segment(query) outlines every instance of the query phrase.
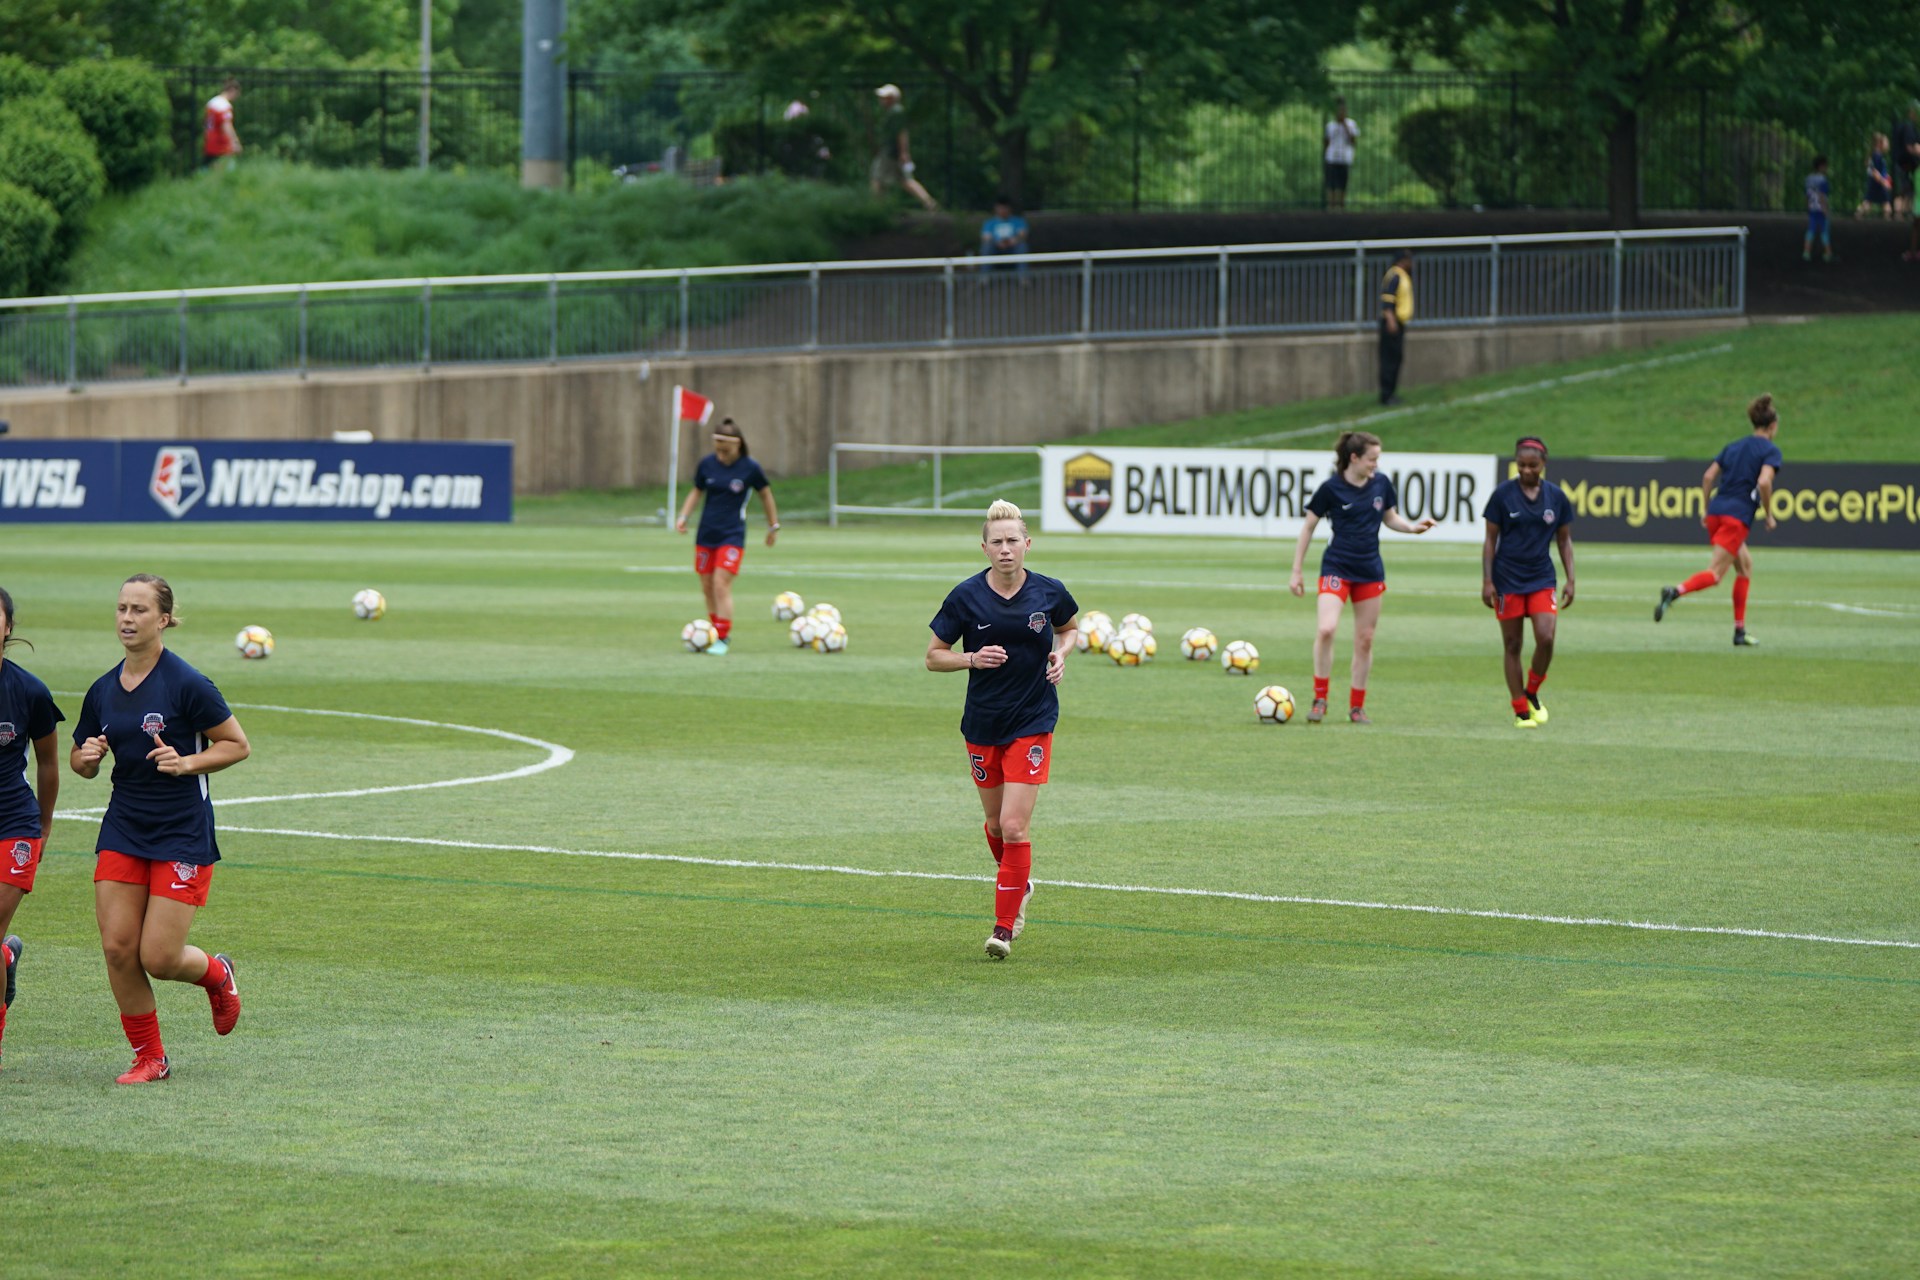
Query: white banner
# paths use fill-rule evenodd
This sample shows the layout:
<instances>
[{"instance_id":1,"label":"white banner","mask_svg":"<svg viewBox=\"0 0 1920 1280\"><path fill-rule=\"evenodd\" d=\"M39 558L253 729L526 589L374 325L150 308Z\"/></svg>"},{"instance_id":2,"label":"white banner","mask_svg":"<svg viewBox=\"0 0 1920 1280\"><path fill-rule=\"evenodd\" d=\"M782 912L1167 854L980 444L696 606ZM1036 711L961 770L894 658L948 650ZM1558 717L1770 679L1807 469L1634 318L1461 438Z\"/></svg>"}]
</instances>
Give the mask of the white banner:
<instances>
[{"instance_id":1,"label":"white banner","mask_svg":"<svg viewBox=\"0 0 1920 1280\"><path fill-rule=\"evenodd\" d=\"M1180 447L1087 449L1050 445L1041 449L1042 530L1049 532L1166 533L1275 538L1297 538L1307 504L1317 487L1335 471L1332 450L1240 450ZM1437 454L1384 452L1380 469L1395 484L1401 515L1414 521L1431 515L1439 524L1424 537L1452 542L1480 542L1484 536L1483 508L1500 475L1502 460L1490 454ZM1315 538L1330 535L1330 522L1322 521Z\"/></svg>"}]
</instances>

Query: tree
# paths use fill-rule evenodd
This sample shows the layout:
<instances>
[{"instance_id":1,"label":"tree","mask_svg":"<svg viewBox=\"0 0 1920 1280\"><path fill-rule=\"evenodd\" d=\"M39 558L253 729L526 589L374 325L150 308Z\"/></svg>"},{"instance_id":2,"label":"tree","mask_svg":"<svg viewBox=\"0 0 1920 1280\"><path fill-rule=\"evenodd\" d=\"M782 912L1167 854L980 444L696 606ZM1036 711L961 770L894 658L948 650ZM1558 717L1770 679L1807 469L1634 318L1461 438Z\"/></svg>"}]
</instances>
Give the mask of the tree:
<instances>
[{"instance_id":1,"label":"tree","mask_svg":"<svg viewBox=\"0 0 1920 1280\"><path fill-rule=\"evenodd\" d=\"M1271 105L1320 82L1323 51L1353 34L1352 9L1297 0L1193 0L1175 10L1149 0L690 0L585 0L576 10L574 48L632 47L662 25L678 25L693 33L697 50L712 64L747 73L774 94L821 81L822 69L879 82L909 78L902 65L916 67L941 83L993 138L1001 186L1017 204L1025 201L1032 139L1081 120L1110 121L1132 105L1123 85L1132 71L1159 93L1187 101Z\"/></svg>"}]
</instances>

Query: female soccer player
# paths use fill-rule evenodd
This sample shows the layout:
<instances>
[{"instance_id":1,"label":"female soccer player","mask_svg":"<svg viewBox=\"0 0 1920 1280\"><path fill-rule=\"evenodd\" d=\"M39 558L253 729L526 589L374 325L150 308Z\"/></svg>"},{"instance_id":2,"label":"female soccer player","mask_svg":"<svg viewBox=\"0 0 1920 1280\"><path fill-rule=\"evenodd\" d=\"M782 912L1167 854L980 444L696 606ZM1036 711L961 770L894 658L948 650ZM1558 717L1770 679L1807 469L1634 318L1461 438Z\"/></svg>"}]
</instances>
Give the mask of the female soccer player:
<instances>
[{"instance_id":1,"label":"female soccer player","mask_svg":"<svg viewBox=\"0 0 1920 1280\"><path fill-rule=\"evenodd\" d=\"M205 904L218 852L207 775L238 763L251 753L247 738L213 683L163 646L164 631L178 624L171 589L162 578L136 573L120 589L116 624L126 657L90 686L76 724L70 766L81 778L96 778L104 759L112 753L112 794L99 832L95 875L96 910L111 987L135 1058L117 1083L138 1084L168 1079L171 1069L160 1035L152 977L192 983L207 989L216 1033L227 1035L242 1011L233 963L225 954L210 955L185 941L197 908Z\"/></svg>"},{"instance_id":2,"label":"female soccer player","mask_svg":"<svg viewBox=\"0 0 1920 1280\"><path fill-rule=\"evenodd\" d=\"M0 936L0 961L4 962L4 1000L0 1000L0 1037L4 1036L7 1012L16 995L17 968L23 947L22 940L8 929L24 895L32 890L41 855L53 821L60 780L54 728L64 717L43 682L5 657L5 649L21 641L12 635L15 615L13 598L0 588ZM26 752L29 741L34 749L36 784L30 788L26 780Z\"/></svg>"},{"instance_id":3,"label":"female soccer player","mask_svg":"<svg viewBox=\"0 0 1920 1280\"><path fill-rule=\"evenodd\" d=\"M1430 517L1411 523L1397 512L1397 494L1390 479L1377 474L1382 442L1369 432L1349 431L1340 435L1336 448L1337 473L1322 483L1310 499L1293 560L1289 589L1295 597L1304 596L1303 567L1309 542L1320 518L1331 519L1334 533L1323 557L1318 585L1317 628L1313 651L1314 699L1307 719L1311 724L1326 718L1335 633L1345 604L1351 598L1354 608L1355 627L1350 686L1350 722L1371 724L1364 707L1374 636L1386 587L1378 533L1382 524L1398 532L1422 535L1437 523Z\"/></svg>"},{"instance_id":4,"label":"female soccer player","mask_svg":"<svg viewBox=\"0 0 1920 1280\"><path fill-rule=\"evenodd\" d=\"M986 841L997 865L994 927L984 946L989 959L1005 959L1023 927L1031 864L1030 820L1040 786L1048 780L1053 732L1059 715L1056 687L1064 673L1064 656L1075 646L1077 603L1061 582L1024 568L1031 541L1019 507L1004 500L993 502L983 526L982 548L990 567L952 588L932 622L925 666L936 672L970 671L961 727L973 778L984 808Z\"/></svg>"},{"instance_id":5,"label":"female soccer player","mask_svg":"<svg viewBox=\"0 0 1920 1280\"><path fill-rule=\"evenodd\" d=\"M1703 523L1713 548L1709 567L1675 586L1663 587L1653 616L1657 624L1680 597L1719 584L1729 567L1736 567L1736 580L1732 590L1735 647L1757 646L1759 642L1747 633L1745 624L1753 562L1746 541L1756 514L1763 514L1767 530L1777 527L1771 504L1774 482L1784 460L1775 442L1779 421L1771 394L1762 394L1749 404L1748 416L1753 429L1750 436L1728 443L1713 460L1702 477L1706 503Z\"/></svg>"},{"instance_id":6,"label":"female soccer player","mask_svg":"<svg viewBox=\"0 0 1920 1280\"><path fill-rule=\"evenodd\" d=\"M1544 477L1548 449L1539 437L1524 437L1517 442L1515 460L1516 477L1496 486L1484 510L1486 532L1483 547L1482 602L1495 611L1503 635L1505 675L1518 728L1536 728L1550 718L1538 694L1554 654L1558 608L1570 606L1575 596L1571 524L1575 514L1563 491ZM1534 633L1535 651L1523 686L1520 666L1525 623L1530 617ZM1556 544L1567 579L1558 603L1555 598L1556 578L1549 553L1549 543Z\"/></svg>"},{"instance_id":7,"label":"female soccer player","mask_svg":"<svg viewBox=\"0 0 1920 1280\"><path fill-rule=\"evenodd\" d=\"M725 418L714 432L715 451L701 459L675 528L685 534L693 505L703 490L707 495L696 537L695 571L700 578L709 614L719 639L705 651L714 655L726 655L733 612L731 585L740 570L745 541L747 490L759 491L767 519L766 546L773 547L780 526L770 484L760 465L749 457L747 442L731 418Z\"/></svg>"}]
</instances>

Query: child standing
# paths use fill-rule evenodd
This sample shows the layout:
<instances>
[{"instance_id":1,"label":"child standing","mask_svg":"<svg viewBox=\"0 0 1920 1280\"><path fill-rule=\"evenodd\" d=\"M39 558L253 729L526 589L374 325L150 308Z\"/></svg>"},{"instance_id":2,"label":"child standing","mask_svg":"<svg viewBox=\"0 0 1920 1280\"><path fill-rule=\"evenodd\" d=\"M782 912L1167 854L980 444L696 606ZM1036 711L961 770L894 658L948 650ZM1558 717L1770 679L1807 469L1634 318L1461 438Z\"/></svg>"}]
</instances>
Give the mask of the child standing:
<instances>
[{"instance_id":1,"label":"child standing","mask_svg":"<svg viewBox=\"0 0 1920 1280\"><path fill-rule=\"evenodd\" d=\"M1812 171L1805 180L1808 214L1808 226L1803 242L1803 261L1811 262L1813 245L1817 237L1822 247L1823 261L1831 264L1834 260L1830 239L1829 216L1831 184L1827 176L1828 157L1819 155L1814 158Z\"/></svg>"},{"instance_id":2,"label":"child standing","mask_svg":"<svg viewBox=\"0 0 1920 1280\"><path fill-rule=\"evenodd\" d=\"M1874 133L1872 140L1872 148L1866 163L1866 180L1864 198L1856 211L1856 217L1868 216L1876 212L1882 219L1891 219L1893 212L1893 183L1888 155L1890 147L1888 136L1883 133Z\"/></svg>"}]
</instances>

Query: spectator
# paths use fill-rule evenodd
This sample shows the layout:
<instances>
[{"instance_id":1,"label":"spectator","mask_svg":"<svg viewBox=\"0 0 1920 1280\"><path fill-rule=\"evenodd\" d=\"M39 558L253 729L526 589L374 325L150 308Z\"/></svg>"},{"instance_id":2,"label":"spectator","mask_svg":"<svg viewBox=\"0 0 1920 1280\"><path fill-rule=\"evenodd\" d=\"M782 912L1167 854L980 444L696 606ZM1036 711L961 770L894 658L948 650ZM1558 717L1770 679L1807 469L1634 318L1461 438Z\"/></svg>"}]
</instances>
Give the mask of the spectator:
<instances>
[{"instance_id":1,"label":"spectator","mask_svg":"<svg viewBox=\"0 0 1920 1280\"><path fill-rule=\"evenodd\" d=\"M901 91L897 85L885 84L874 90L881 103L880 143L870 169L870 184L876 196L895 186L903 187L929 212L937 211L938 204L926 189L914 177L915 166L911 156Z\"/></svg>"},{"instance_id":2,"label":"spectator","mask_svg":"<svg viewBox=\"0 0 1920 1280\"><path fill-rule=\"evenodd\" d=\"M1866 163L1866 182L1863 202L1856 208L1856 217L1868 216L1876 211L1882 219L1891 218L1893 211L1893 182L1889 157L1890 141L1885 133L1874 133L1870 153Z\"/></svg>"},{"instance_id":3,"label":"spectator","mask_svg":"<svg viewBox=\"0 0 1920 1280\"><path fill-rule=\"evenodd\" d=\"M1831 246L1829 216L1831 193L1831 184L1826 172L1829 161L1825 155L1817 155L1813 162L1812 171L1805 179L1808 214L1808 224L1803 243L1803 261L1810 262L1816 237L1821 244L1824 263L1833 263L1834 257Z\"/></svg>"},{"instance_id":4,"label":"spectator","mask_svg":"<svg viewBox=\"0 0 1920 1280\"><path fill-rule=\"evenodd\" d=\"M981 235L980 255L983 259L1001 256L1015 256L1022 260L1017 264L1019 273L1024 275L1026 270L1024 257L1028 250L1029 228L1026 219L1015 212L1011 201L1005 194L995 198L993 216L984 223Z\"/></svg>"},{"instance_id":5,"label":"spectator","mask_svg":"<svg viewBox=\"0 0 1920 1280\"><path fill-rule=\"evenodd\" d=\"M1920 169L1920 98L1909 101L1906 119L1897 125L1893 138L1893 157L1895 165L1895 213L1915 218L1910 234L1910 246L1902 260L1909 262L1920 262L1920 217L1916 217L1914 199L1916 169Z\"/></svg>"},{"instance_id":6,"label":"spectator","mask_svg":"<svg viewBox=\"0 0 1920 1280\"><path fill-rule=\"evenodd\" d=\"M1384 274L1381 284L1379 322L1379 370L1380 404L1396 405L1402 402L1395 392L1404 357L1405 334L1414 314L1413 286L1411 282L1412 250L1403 248L1397 251L1393 263Z\"/></svg>"},{"instance_id":7,"label":"spectator","mask_svg":"<svg viewBox=\"0 0 1920 1280\"><path fill-rule=\"evenodd\" d=\"M1350 169L1355 157L1355 144L1357 140L1357 124L1348 116L1344 97L1335 100L1333 117L1325 126L1324 177L1324 204L1327 209L1344 210Z\"/></svg>"},{"instance_id":8,"label":"spectator","mask_svg":"<svg viewBox=\"0 0 1920 1280\"><path fill-rule=\"evenodd\" d=\"M230 77L224 83L221 91L208 101L205 108L205 131L203 147L203 167L210 168L224 162L226 167L232 167L239 152L243 149L234 127L234 100L239 94L240 87L237 80Z\"/></svg>"}]
</instances>

